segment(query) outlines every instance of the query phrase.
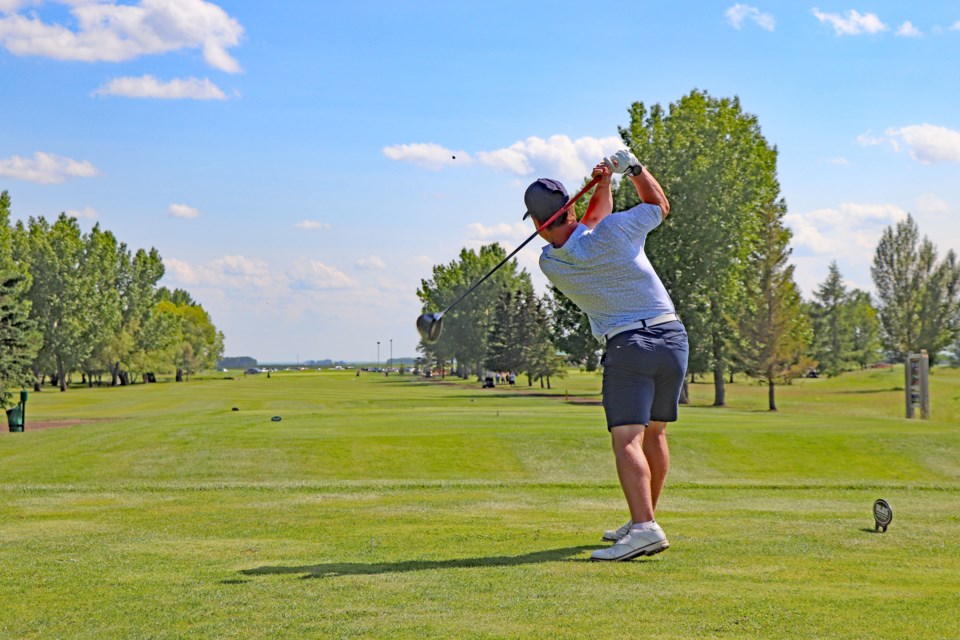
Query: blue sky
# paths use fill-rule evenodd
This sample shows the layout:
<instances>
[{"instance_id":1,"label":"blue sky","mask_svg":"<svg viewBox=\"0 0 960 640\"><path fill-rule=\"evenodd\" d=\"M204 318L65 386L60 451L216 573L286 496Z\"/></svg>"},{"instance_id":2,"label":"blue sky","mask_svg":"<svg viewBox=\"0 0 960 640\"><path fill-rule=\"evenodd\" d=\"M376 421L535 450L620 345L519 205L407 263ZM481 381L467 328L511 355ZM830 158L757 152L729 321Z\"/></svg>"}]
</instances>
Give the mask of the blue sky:
<instances>
[{"instance_id":1,"label":"blue sky","mask_svg":"<svg viewBox=\"0 0 960 640\"><path fill-rule=\"evenodd\" d=\"M166 285L190 290L225 333L227 355L251 355L265 361L323 358L374 360L381 341L381 358L415 355L416 288L435 263L451 261L462 248L500 241L509 251L533 231L520 222L523 188L536 177L553 176L576 184L601 157L617 148L617 130L633 101L668 104L696 87L717 96L739 96L745 110L758 116L764 134L779 150L779 176L789 212L798 282L808 297L835 258L850 285L871 289L869 266L880 231L910 213L941 250L960 249L960 77L954 68L960 49L960 5L954 2L636 2L628 5L557 2L209 2L202 0L91 1L0 0L0 71L5 89L0 105L0 189L10 190L16 218L72 212L86 229L98 222L133 247L157 246L167 265ZM540 286L536 241L519 258Z\"/></svg>"}]
</instances>

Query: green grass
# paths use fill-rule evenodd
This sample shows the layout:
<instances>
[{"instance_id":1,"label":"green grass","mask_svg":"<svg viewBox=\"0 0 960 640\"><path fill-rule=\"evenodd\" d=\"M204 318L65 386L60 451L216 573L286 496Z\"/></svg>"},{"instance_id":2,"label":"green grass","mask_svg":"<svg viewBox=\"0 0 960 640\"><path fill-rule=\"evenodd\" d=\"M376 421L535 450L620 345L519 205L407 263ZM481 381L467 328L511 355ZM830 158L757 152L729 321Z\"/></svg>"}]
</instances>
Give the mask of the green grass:
<instances>
[{"instance_id":1,"label":"green grass","mask_svg":"<svg viewBox=\"0 0 960 640\"><path fill-rule=\"evenodd\" d=\"M31 393L24 434L0 434L0 569L0 638L593 638L649 635L658 638L957 638L960 603L960 370L937 369L932 379L933 420L908 422L903 416L903 369L870 371L778 387L779 413L765 412L766 388L742 380L728 388L729 408L711 408L712 385L692 385L692 404L670 428L673 465L658 516L672 542L670 551L650 559L608 566L587 561L602 531L625 520L599 401L599 376L573 372L549 391L531 388L482 390L473 381L441 384L352 372L292 373L128 387ZM889 500L896 516L887 534L873 533L870 506L878 496ZM60 429L31 430L31 421L91 421Z\"/></svg>"}]
</instances>

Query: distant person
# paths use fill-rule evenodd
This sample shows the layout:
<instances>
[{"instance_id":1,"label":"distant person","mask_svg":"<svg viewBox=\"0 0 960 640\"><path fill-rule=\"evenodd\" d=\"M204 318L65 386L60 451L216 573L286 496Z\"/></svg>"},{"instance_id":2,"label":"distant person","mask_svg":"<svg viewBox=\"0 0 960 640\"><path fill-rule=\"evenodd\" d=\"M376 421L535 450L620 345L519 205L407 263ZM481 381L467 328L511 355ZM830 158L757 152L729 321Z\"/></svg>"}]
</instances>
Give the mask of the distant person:
<instances>
[{"instance_id":1,"label":"distant person","mask_svg":"<svg viewBox=\"0 0 960 640\"><path fill-rule=\"evenodd\" d=\"M513 372L509 372L507 377L509 385L513 386L514 384L515 386L516 377L514 373Z\"/></svg>"},{"instance_id":2,"label":"distant person","mask_svg":"<svg viewBox=\"0 0 960 640\"><path fill-rule=\"evenodd\" d=\"M592 553L592 560L627 560L643 555L652 555L670 547L664 532L655 519L655 511L669 467L669 454L665 430L667 423L677 419L679 397L688 359L687 335L669 295L643 250L648 235L669 213L669 203L658 181L625 149L602 161L591 174L601 178L579 223L572 208L539 234L550 243L544 247L538 264L548 280L588 316L593 334L605 347L603 358L603 404L613 447L618 475L631 516L625 525L603 534L603 540L615 542L611 547ZM553 179L538 179L525 192L526 213L538 228L570 200L564 185ZM625 212L613 213L611 173L625 174L639 194L642 203Z\"/></svg>"}]
</instances>

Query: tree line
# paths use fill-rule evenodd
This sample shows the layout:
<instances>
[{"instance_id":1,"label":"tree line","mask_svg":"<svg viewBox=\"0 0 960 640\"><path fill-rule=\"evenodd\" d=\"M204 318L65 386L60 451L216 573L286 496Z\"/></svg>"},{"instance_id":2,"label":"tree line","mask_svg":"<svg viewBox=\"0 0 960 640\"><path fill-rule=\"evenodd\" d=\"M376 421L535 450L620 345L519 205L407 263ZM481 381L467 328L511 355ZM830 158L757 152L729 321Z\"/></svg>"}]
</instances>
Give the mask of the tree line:
<instances>
[{"instance_id":1,"label":"tree line","mask_svg":"<svg viewBox=\"0 0 960 640\"><path fill-rule=\"evenodd\" d=\"M912 216L885 230L875 252L872 274L877 295L846 287L835 261L810 302L802 299L790 260L790 231L783 222L787 209L776 175L777 149L763 137L757 117L744 112L737 98L717 98L696 89L667 107L636 102L629 108L630 124L619 129L624 144L655 171L671 202L671 215L652 233L646 248L690 335L689 377L712 376L715 406L726 405L726 384L735 372L745 373L768 384L770 410L776 409L775 385L815 372L833 375L882 360L902 361L908 352L926 348L933 362L951 345L960 360L960 267L952 250L941 260L933 243L922 237ZM419 347L432 361L455 361L458 374L490 368L528 372L529 381L558 374L557 364L542 354L560 351L569 362L593 371L599 363L600 346L591 335L587 318L555 288L538 300L529 284L529 276L513 263L491 278L495 285L481 287L472 301L453 311L440 343ZM423 280L418 293L426 312L441 309L506 254L495 244L475 252L464 250L458 260L434 268L432 279ZM614 188L615 210L624 210L638 203L636 191L622 182ZM586 210L586 199L576 204L579 216Z\"/></svg>"},{"instance_id":2,"label":"tree line","mask_svg":"<svg viewBox=\"0 0 960 640\"><path fill-rule=\"evenodd\" d=\"M62 214L51 222L42 217L11 223L9 193L0 193L0 339L4 348L0 354L0 403L7 401L9 390L28 385L39 391L46 382L65 391L76 372L88 386L107 384L114 386L132 384L140 378L148 381L156 373L175 373L179 382L200 369L212 367L222 354L224 338L202 306L183 289L170 290L158 284L165 272L158 250L131 249L98 224L83 234L75 218Z\"/></svg>"}]
</instances>

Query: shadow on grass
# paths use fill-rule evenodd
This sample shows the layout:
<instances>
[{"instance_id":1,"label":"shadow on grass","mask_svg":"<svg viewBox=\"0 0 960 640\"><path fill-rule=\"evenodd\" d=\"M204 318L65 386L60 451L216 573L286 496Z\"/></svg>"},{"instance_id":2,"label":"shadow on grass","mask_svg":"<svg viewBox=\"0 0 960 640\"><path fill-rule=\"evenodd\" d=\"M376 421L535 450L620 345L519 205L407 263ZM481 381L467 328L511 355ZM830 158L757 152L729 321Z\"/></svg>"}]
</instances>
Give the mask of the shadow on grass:
<instances>
[{"instance_id":1,"label":"shadow on grass","mask_svg":"<svg viewBox=\"0 0 960 640\"><path fill-rule=\"evenodd\" d=\"M891 388L858 390L844 390L836 392L841 395L855 395L872 394L896 392L903 392L905 388L896 386Z\"/></svg>"},{"instance_id":2,"label":"shadow on grass","mask_svg":"<svg viewBox=\"0 0 960 640\"><path fill-rule=\"evenodd\" d=\"M371 575L430 570L484 567L499 567L562 561L577 561L571 558L583 552L603 548L599 545L589 545L546 550L514 556L497 556L443 560L414 560L394 562L366 563L326 563L298 566L265 566L239 571L244 575L273 575L302 574L303 579L333 577L347 575Z\"/></svg>"}]
</instances>

